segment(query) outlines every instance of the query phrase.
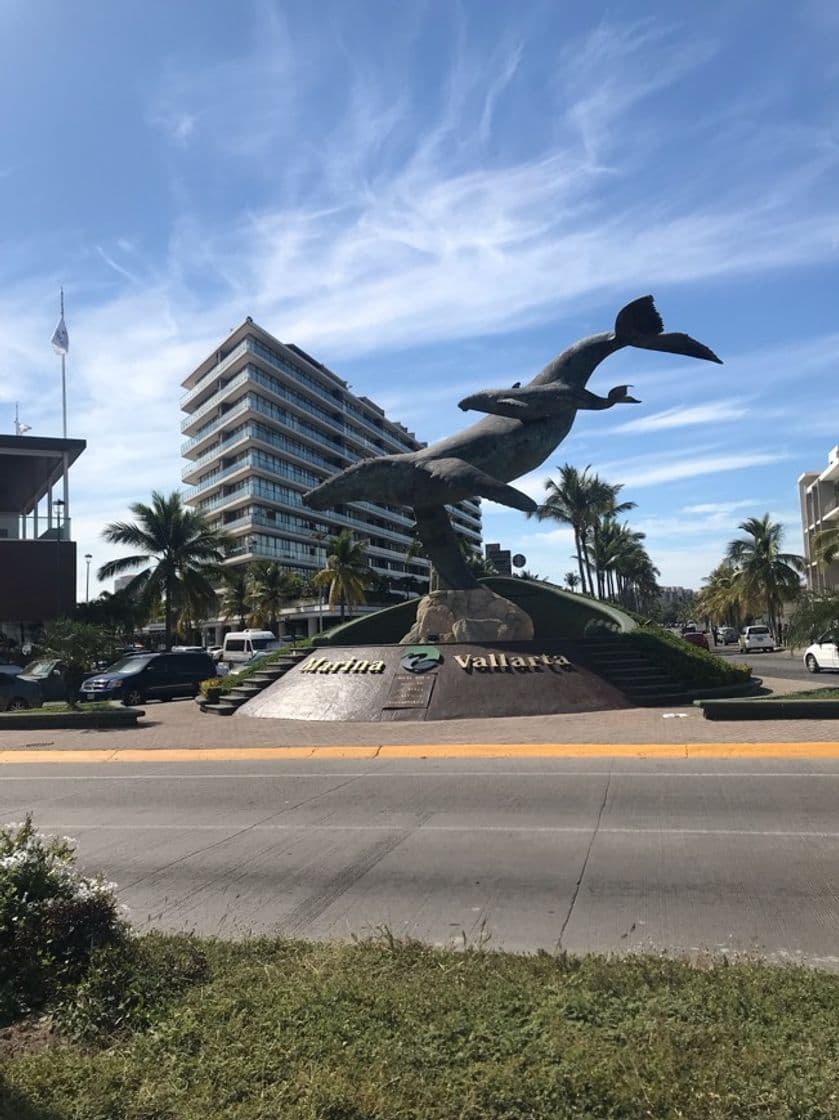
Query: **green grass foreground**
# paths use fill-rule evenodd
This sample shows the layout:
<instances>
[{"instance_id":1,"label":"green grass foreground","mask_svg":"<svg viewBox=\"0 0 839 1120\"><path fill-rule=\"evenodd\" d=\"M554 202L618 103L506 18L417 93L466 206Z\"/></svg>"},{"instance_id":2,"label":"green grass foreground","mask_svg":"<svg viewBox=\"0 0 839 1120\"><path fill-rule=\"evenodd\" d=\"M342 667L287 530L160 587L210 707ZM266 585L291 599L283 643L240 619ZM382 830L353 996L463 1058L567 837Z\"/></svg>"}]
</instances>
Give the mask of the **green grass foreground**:
<instances>
[{"instance_id":1,"label":"green grass foreground","mask_svg":"<svg viewBox=\"0 0 839 1120\"><path fill-rule=\"evenodd\" d=\"M92 702L79 702L74 708L66 703L58 703L52 702L42 706L25 709L14 712L0 712L0 718L8 716L50 716L72 712L81 712L85 713L101 711L110 711L114 709L114 705L109 701L94 701Z\"/></svg>"},{"instance_id":2,"label":"green grass foreground","mask_svg":"<svg viewBox=\"0 0 839 1120\"><path fill-rule=\"evenodd\" d=\"M132 1031L87 1046L58 1043L44 1052L11 1058L5 1063L0 1098L2 1120L258 1120L512 1120L604 1118L619 1120L818 1120L839 1118L839 976L751 962L690 964L659 958L614 959L433 950L410 944L331 946L265 941L239 944L203 943L209 967L197 986L170 998ZM158 937L156 953L173 941Z\"/></svg>"}]
</instances>

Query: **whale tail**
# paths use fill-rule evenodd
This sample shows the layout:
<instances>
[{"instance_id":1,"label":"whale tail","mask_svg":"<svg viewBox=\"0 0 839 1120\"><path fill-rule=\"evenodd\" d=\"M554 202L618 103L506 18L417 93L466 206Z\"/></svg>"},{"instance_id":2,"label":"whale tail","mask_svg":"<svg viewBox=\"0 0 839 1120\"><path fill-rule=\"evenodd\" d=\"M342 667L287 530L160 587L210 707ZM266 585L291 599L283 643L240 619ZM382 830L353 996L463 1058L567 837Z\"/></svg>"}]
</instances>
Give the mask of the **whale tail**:
<instances>
[{"instance_id":1,"label":"whale tail","mask_svg":"<svg viewBox=\"0 0 839 1120\"><path fill-rule=\"evenodd\" d=\"M608 394L608 400L611 406L618 403L641 403L638 399L628 395L628 391L631 386L627 385L612 387Z\"/></svg>"},{"instance_id":2,"label":"whale tail","mask_svg":"<svg viewBox=\"0 0 839 1120\"><path fill-rule=\"evenodd\" d=\"M615 321L615 337L620 344L661 351L722 363L716 354L703 344L685 334L677 332L663 332L663 322L656 308L652 295L647 295L631 302L620 310Z\"/></svg>"}]
</instances>

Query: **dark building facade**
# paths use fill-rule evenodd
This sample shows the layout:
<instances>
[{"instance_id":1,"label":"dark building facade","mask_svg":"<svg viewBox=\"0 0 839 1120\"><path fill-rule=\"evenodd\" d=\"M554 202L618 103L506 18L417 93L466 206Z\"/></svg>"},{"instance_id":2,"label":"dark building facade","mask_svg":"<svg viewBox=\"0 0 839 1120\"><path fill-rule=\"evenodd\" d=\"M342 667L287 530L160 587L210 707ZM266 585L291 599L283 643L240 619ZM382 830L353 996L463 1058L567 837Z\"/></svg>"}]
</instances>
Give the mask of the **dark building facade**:
<instances>
[{"instance_id":1,"label":"dark building facade","mask_svg":"<svg viewBox=\"0 0 839 1120\"><path fill-rule=\"evenodd\" d=\"M72 613L76 602L76 545L72 538L72 524L69 508L68 471L87 445L83 440L0 435L0 643L11 647L24 646L36 639L43 624L53 618Z\"/></svg>"}]
</instances>

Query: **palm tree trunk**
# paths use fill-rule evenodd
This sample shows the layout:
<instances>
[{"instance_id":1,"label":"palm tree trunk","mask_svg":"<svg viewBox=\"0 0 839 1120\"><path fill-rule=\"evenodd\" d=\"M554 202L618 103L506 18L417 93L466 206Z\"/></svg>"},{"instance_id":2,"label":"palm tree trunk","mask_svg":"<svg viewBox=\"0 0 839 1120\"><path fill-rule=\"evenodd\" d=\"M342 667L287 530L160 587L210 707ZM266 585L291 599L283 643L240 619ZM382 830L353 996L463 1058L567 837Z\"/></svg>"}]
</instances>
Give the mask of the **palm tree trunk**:
<instances>
[{"instance_id":1,"label":"palm tree trunk","mask_svg":"<svg viewBox=\"0 0 839 1120\"><path fill-rule=\"evenodd\" d=\"M165 647L167 651L171 649L172 619L172 599L173 581L171 576L167 576L165 588L165 610L164 614L165 634Z\"/></svg>"},{"instance_id":2,"label":"palm tree trunk","mask_svg":"<svg viewBox=\"0 0 839 1120\"><path fill-rule=\"evenodd\" d=\"M587 591L583 559L583 551L581 538L579 530L577 526L573 525L573 529L575 545L582 591L585 595Z\"/></svg>"}]
</instances>

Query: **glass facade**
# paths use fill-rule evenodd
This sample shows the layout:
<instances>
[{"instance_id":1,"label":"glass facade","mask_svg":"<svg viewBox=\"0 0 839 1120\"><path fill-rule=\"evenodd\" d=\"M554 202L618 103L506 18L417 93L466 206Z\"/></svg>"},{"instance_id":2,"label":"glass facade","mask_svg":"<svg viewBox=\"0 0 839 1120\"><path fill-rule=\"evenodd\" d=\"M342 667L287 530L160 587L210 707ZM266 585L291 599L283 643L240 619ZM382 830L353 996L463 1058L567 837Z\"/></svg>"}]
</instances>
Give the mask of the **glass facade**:
<instances>
[{"instance_id":1,"label":"glass facade","mask_svg":"<svg viewBox=\"0 0 839 1120\"><path fill-rule=\"evenodd\" d=\"M402 425L392 421L372 402L354 396L338 377L296 348L282 344L249 320L235 331L220 350L186 378L182 420L185 493L183 498L232 536L231 563L260 558L275 559L304 576L321 568L325 562L324 539L347 527L368 543L368 558L375 571L391 576L427 576L428 561L407 554L413 542L411 511L369 501L356 502L332 511L311 511L302 505L302 494L353 462L378 455L411 451L424 446ZM456 529L478 553L481 548L480 503L471 500L449 508Z\"/></svg>"}]
</instances>

